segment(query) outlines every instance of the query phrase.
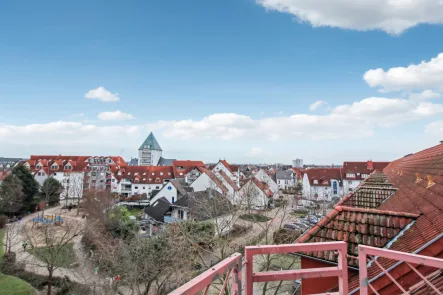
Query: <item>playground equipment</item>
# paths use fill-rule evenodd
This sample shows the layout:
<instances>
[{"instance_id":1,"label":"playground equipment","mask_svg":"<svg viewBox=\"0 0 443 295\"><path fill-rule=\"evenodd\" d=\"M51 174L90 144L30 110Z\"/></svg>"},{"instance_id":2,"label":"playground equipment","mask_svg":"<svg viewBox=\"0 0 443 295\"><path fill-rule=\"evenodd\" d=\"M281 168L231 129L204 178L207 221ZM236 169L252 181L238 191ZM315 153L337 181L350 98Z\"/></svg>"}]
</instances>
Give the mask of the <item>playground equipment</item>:
<instances>
[{"instance_id":1,"label":"playground equipment","mask_svg":"<svg viewBox=\"0 0 443 295\"><path fill-rule=\"evenodd\" d=\"M63 224L64 220L61 216L62 215L47 215L43 216L43 214L40 216L36 216L38 217L33 218L33 226L40 225L38 224L48 225L50 224L59 225Z\"/></svg>"}]
</instances>

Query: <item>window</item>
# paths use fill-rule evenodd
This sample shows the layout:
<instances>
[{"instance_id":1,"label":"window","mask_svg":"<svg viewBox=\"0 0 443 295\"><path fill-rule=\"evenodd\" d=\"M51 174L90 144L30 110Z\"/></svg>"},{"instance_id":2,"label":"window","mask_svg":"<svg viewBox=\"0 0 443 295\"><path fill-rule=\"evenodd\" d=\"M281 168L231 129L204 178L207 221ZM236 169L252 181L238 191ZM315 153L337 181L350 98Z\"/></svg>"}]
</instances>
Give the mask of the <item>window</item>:
<instances>
[{"instance_id":1,"label":"window","mask_svg":"<svg viewBox=\"0 0 443 295\"><path fill-rule=\"evenodd\" d=\"M59 167L56 165L52 165L51 168L53 170L58 170Z\"/></svg>"},{"instance_id":2,"label":"window","mask_svg":"<svg viewBox=\"0 0 443 295\"><path fill-rule=\"evenodd\" d=\"M53 176L56 176L57 174L58 173L53 173Z\"/></svg>"},{"instance_id":3,"label":"window","mask_svg":"<svg viewBox=\"0 0 443 295\"><path fill-rule=\"evenodd\" d=\"M65 169L68 170L72 169L72 166L70 165L65 165Z\"/></svg>"},{"instance_id":4,"label":"window","mask_svg":"<svg viewBox=\"0 0 443 295\"><path fill-rule=\"evenodd\" d=\"M176 202L175 201L175 197L172 197L172 203Z\"/></svg>"},{"instance_id":5,"label":"window","mask_svg":"<svg viewBox=\"0 0 443 295\"><path fill-rule=\"evenodd\" d=\"M38 169L42 168L42 166L38 164L39 165L36 165L37 170Z\"/></svg>"},{"instance_id":6,"label":"window","mask_svg":"<svg viewBox=\"0 0 443 295\"><path fill-rule=\"evenodd\" d=\"M348 173L347 172L346 177L352 178L355 178L356 175L353 173Z\"/></svg>"},{"instance_id":7,"label":"window","mask_svg":"<svg viewBox=\"0 0 443 295\"><path fill-rule=\"evenodd\" d=\"M156 189L159 189L161 187L157 186L156 185Z\"/></svg>"},{"instance_id":8,"label":"window","mask_svg":"<svg viewBox=\"0 0 443 295\"><path fill-rule=\"evenodd\" d=\"M143 190L145 190L145 186L143 186Z\"/></svg>"},{"instance_id":9,"label":"window","mask_svg":"<svg viewBox=\"0 0 443 295\"><path fill-rule=\"evenodd\" d=\"M333 194L336 195L338 194L338 186L337 181L334 181L333 184Z\"/></svg>"},{"instance_id":10,"label":"window","mask_svg":"<svg viewBox=\"0 0 443 295\"><path fill-rule=\"evenodd\" d=\"M128 172L127 175L130 175L132 173Z\"/></svg>"},{"instance_id":11,"label":"window","mask_svg":"<svg viewBox=\"0 0 443 295\"><path fill-rule=\"evenodd\" d=\"M135 186L134 189L138 189L138 186Z\"/></svg>"},{"instance_id":12,"label":"window","mask_svg":"<svg viewBox=\"0 0 443 295\"><path fill-rule=\"evenodd\" d=\"M314 184L318 184L318 180L314 180L313 182Z\"/></svg>"},{"instance_id":13,"label":"window","mask_svg":"<svg viewBox=\"0 0 443 295\"><path fill-rule=\"evenodd\" d=\"M42 172L38 172L38 176L43 176L43 173Z\"/></svg>"},{"instance_id":14,"label":"window","mask_svg":"<svg viewBox=\"0 0 443 295\"><path fill-rule=\"evenodd\" d=\"M348 181L348 184L352 184L352 181Z\"/></svg>"},{"instance_id":15,"label":"window","mask_svg":"<svg viewBox=\"0 0 443 295\"><path fill-rule=\"evenodd\" d=\"M365 178L369 175L366 174L361 174L361 178Z\"/></svg>"},{"instance_id":16,"label":"window","mask_svg":"<svg viewBox=\"0 0 443 295\"><path fill-rule=\"evenodd\" d=\"M170 171L169 173L168 171L168 175L171 175Z\"/></svg>"},{"instance_id":17,"label":"window","mask_svg":"<svg viewBox=\"0 0 443 295\"><path fill-rule=\"evenodd\" d=\"M113 182L115 182L115 179L110 180Z\"/></svg>"},{"instance_id":18,"label":"window","mask_svg":"<svg viewBox=\"0 0 443 295\"><path fill-rule=\"evenodd\" d=\"M160 172L160 175L163 175L163 172Z\"/></svg>"},{"instance_id":19,"label":"window","mask_svg":"<svg viewBox=\"0 0 443 295\"><path fill-rule=\"evenodd\" d=\"M146 172L144 172L143 175L146 175Z\"/></svg>"},{"instance_id":20,"label":"window","mask_svg":"<svg viewBox=\"0 0 443 295\"><path fill-rule=\"evenodd\" d=\"M155 174L153 171L152 173L153 177Z\"/></svg>"},{"instance_id":21,"label":"window","mask_svg":"<svg viewBox=\"0 0 443 295\"><path fill-rule=\"evenodd\" d=\"M182 210L178 210L180 220L181 219L185 218L184 217L184 211Z\"/></svg>"},{"instance_id":22,"label":"window","mask_svg":"<svg viewBox=\"0 0 443 295\"><path fill-rule=\"evenodd\" d=\"M351 191L354 189L350 188L347 190Z\"/></svg>"},{"instance_id":23,"label":"window","mask_svg":"<svg viewBox=\"0 0 443 295\"><path fill-rule=\"evenodd\" d=\"M184 174L180 172L180 175L182 175Z\"/></svg>"},{"instance_id":24,"label":"window","mask_svg":"<svg viewBox=\"0 0 443 295\"><path fill-rule=\"evenodd\" d=\"M135 171L134 175L138 175L140 173L136 172Z\"/></svg>"}]
</instances>

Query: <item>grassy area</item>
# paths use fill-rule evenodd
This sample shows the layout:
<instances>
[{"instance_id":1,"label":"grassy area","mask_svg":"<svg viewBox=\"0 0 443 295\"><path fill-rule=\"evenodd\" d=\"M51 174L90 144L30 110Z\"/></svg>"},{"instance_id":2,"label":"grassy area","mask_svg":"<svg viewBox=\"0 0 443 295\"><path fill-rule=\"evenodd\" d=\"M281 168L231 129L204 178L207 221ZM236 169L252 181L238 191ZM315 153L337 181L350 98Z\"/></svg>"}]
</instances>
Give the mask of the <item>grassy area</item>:
<instances>
[{"instance_id":1,"label":"grassy area","mask_svg":"<svg viewBox=\"0 0 443 295\"><path fill-rule=\"evenodd\" d=\"M285 270L296 269L300 269L300 257L294 255L286 254L274 254L276 255L272 255L271 268L272 269L281 269Z\"/></svg>"},{"instance_id":2,"label":"grassy area","mask_svg":"<svg viewBox=\"0 0 443 295\"><path fill-rule=\"evenodd\" d=\"M268 217L263 215L257 214L244 214L240 216L241 219L254 222L265 222L270 220L271 218Z\"/></svg>"},{"instance_id":3,"label":"grassy area","mask_svg":"<svg viewBox=\"0 0 443 295\"><path fill-rule=\"evenodd\" d=\"M307 215L307 213L300 213L293 212L289 213L293 216L294 216L298 218L305 218Z\"/></svg>"},{"instance_id":4,"label":"grassy area","mask_svg":"<svg viewBox=\"0 0 443 295\"><path fill-rule=\"evenodd\" d=\"M8 295L12 294L19 295L32 295L36 294L35 291L30 284L18 278L11 276L4 275L0 274L0 295Z\"/></svg>"},{"instance_id":5,"label":"grassy area","mask_svg":"<svg viewBox=\"0 0 443 295\"><path fill-rule=\"evenodd\" d=\"M128 209L128 211L130 214L131 215L138 217L139 215L143 210L144 209L140 208L135 207L131 209Z\"/></svg>"},{"instance_id":6,"label":"grassy area","mask_svg":"<svg viewBox=\"0 0 443 295\"><path fill-rule=\"evenodd\" d=\"M76 256L73 249L73 243L65 245L67 246L61 248L58 254L50 255L55 252L48 247L42 247L34 249L29 249L28 252L33 255L39 260L44 262L44 256L48 260L53 262L55 266L66 268L70 268L72 263L76 262Z\"/></svg>"}]
</instances>

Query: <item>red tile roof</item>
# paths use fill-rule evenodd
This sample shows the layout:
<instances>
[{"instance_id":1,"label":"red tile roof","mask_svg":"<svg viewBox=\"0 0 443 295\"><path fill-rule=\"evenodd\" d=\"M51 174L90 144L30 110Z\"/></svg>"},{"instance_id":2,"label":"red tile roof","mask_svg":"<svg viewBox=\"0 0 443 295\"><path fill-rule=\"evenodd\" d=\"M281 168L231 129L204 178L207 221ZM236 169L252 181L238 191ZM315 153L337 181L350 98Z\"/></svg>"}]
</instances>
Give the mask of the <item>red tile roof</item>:
<instances>
[{"instance_id":1,"label":"red tile roof","mask_svg":"<svg viewBox=\"0 0 443 295\"><path fill-rule=\"evenodd\" d=\"M219 160L219 162L220 162L232 173L234 173L238 171L239 167L238 165L231 165L225 160Z\"/></svg>"},{"instance_id":2,"label":"red tile roof","mask_svg":"<svg viewBox=\"0 0 443 295\"><path fill-rule=\"evenodd\" d=\"M82 172L87 170L88 164L87 160L90 156L75 156L47 155L42 156L38 155L31 155L30 160L26 161L29 165L32 172L37 173L40 169L36 168L36 165L40 163L43 167L44 172L49 175L53 173L60 172ZM51 169L51 168L55 162L59 167L58 169ZM72 169L64 169L68 162L72 167Z\"/></svg>"},{"instance_id":3,"label":"red tile roof","mask_svg":"<svg viewBox=\"0 0 443 295\"><path fill-rule=\"evenodd\" d=\"M342 169L340 168L312 168L310 169L306 169L304 172L308 177L310 184L316 186L330 186L331 184L331 180L336 179L334 180L341 181L342 179ZM318 180L318 184L314 184L314 180Z\"/></svg>"},{"instance_id":4,"label":"red tile roof","mask_svg":"<svg viewBox=\"0 0 443 295\"><path fill-rule=\"evenodd\" d=\"M239 189L239 188L235 182L222 170L221 170L216 173L218 173L222 176L225 181L232 187L234 191L238 191Z\"/></svg>"},{"instance_id":5,"label":"red tile roof","mask_svg":"<svg viewBox=\"0 0 443 295\"><path fill-rule=\"evenodd\" d=\"M348 243L348 255L358 257L357 249L359 244L377 247L384 247L390 240L396 236L409 224L418 218L420 215L408 213L359 208L337 206L323 219L302 236L298 241L299 243L318 242L344 241ZM336 261L338 257L331 251L329 252L311 252L305 254L315 257L331 261ZM355 267L359 266L357 260L350 258L348 264Z\"/></svg>"},{"instance_id":6,"label":"red tile roof","mask_svg":"<svg viewBox=\"0 0 443 295\"><path fill-rule=\"evenodd\" d=\"M374 171L374 170L378 170L380 171L384 169L389 163L390 162L378 162L369 161L365 162L344 162L343 169L343 177L344 179L355 180L363 180L362 174L364 174L368 175ZM349 179L346 175L349 173L355 174L355 177L350 177ZM359 175L356 174L358 173Z\"/></svg>"},{"instance_id":7,"label":"red tile roof","mask_svg":"<svg viewBox=\"0 0 443 295\"><path fill-rule=\"evenodd\" d=\"M176 160L172 163L173 167L175 178L184 178L186 174L196 167L203 168L205 168L204 162L200 161L180 160ZM184 168L179 168L179 167L183 167Z\"/></svg>"},{"instance_id":8,"label":"red tile roof","mask_svg":"<svg viewBox=\"0 0 443 295\"><path fill-rule=\"evenodd\" d=\"M205 172L214 183L221 189L223 193L228 193L228 189L226 187L222 182L212 171L208 170L205 171Z\"/></svg>"},{"instance_id":9,"label":"red tile roof","mask_svg":"<svg viewBox=\"0 0 443 295\"><path fill-rule=\"evenodd\" d=\"M110 170L114 173L114 177L119 181L122 179L129 179L132 183L147 184L163 184L164 180L170 179L174 179L173 166L128 166L119 169L118 167L113 166ZM119 170L120 170L121 175L117 175ZM117 171L114 170L117 169Z\"/></svg>"}]
</instances>

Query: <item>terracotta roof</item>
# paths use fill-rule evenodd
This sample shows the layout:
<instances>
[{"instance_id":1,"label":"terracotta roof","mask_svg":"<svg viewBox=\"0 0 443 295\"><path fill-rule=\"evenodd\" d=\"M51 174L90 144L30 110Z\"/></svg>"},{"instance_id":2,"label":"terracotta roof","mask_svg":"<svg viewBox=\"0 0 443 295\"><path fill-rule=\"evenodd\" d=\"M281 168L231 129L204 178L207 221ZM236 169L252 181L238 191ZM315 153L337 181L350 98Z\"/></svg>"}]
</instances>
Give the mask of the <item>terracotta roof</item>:
<instances>
[{"instance_id":1,"label":"terracotta roof","mask_svg":"<svg viewBox=\"0 0 443 295\"><path fill-rule=\"evenodd\" d=\"M26 161L30 165L30 170L36 173L41 169L36 168L36 165L40 163L42 166L45 173L49 175L53 173L60 172L79 172L86 171L88 165L87 160L90 156L75 156L47 155L42 156L38 155L31 155L30 160ZM66 163L70 163L73 169L65 169ZM59 167L58 169L51 169L51 168L55 162Z\"/></svg>"},{"instance_id":2,"label":"terracotta roof","mask_svg":"<svg viewBox=\"0 0 443 295\"><path fill-rule=\"evenodd\" d=\"M337 206L324 218L316 225L303 235L298 241L299 243L320 242L343 241L348 242L348 255L354 256L358 256L357 248L359 244L377 247L384 247L390 240L398 235L409 224L420 216L416 214L368 209ZM336 261L337 258L333 251L327 251L323 252L310 252L305 254L307 255L330 261ZM358 267L358 261L350 257L348 264L354 267Z\"/></svg>"},{"instance_id":3,"label":"terracotta roof","mask_svg":"<svg viewBox=\"0 0 443 295\"><path fill-rule=\"evenodd\" d=\"M217 174L220 174L227 183L232 187L234 191L238 191L239 189L239 188L235 182L223 171L221 170L217 172L219 173Z\"/></svg>"},{"instance_id":4,"label":"terracotta roof","mask_svg":"<svg viewBox=\"0 0 443 295\"><path fill-rule=\"evenodd\" d=\"M375 174L371 174L367 181L362 182L356 189L341 200L336 206L344 206L374 209L379 208L379 206L395 193L398 190L392 186L392 184L384 182L374 182Z\"/></svg>"},{"instance_id":5,"label":"terracotta roof","mask_svg":"<svg viewBox=\"0 0 443 295\"><path fill-rule=\"evenodd\" d=\"M174 178L173 170L173 166L131 166L121 167L114 165L110 165L111 172L113 172L115 178L119 181L122 179L129 179L132 183L149 184L163 184L164 180ZM118 171L120 171L121 175L118 175Z\"/></svg>"},{"instance_id":6,"label":"terracotta roof","mask_svg":"<svg viewBox=\"0 0 443 295\"><path fill-rule=\"evenodd\" d=\"M382 170L390 163L388 162L374 162L370 160L369 161L363 162L344 162L343 167L343 177L344 179L355 180L362 180L366 177L362 177L362 173L368 175L374 171L375 170ZM355 177L350 177L349 179L346 175L349 173L351 173L355 174ZM359 173L359 175L356 174Z\"/></svg>"},{"instance_id":7,"label":"terracotta roof","mask_svg":"<svg viewBox=\"0 0 443 295\"><path fill-rule=\"evenodd\" d=\"M312 168L304 171L305 174L307 174L310 184L316 186L329 186L331 185L330 181L334 179L338 181L342 181L342 169L340 168ZM318 180L318 184L314 184L314 180Z\"/></svg>"},{"instance_id":8,"label":"terracotta roof","mask_svg":"<svg viewBox=\"0 0 443 295\"><path fill-rule=\"evenodd\" d=\"M220 162L232 173L234 173L238 171L239 167L238 165L231 165L225 160L219 160L219 162Z\"/></svg>"},{"instance_id":9,"label":"terracotta roof","mask_svg":"<svg viewBox=\"0 0 443 295\"><path fill-rule=\"evenodd\" d=\"M172 166L173 164L173 167L175 178L184 178L186 174L196 167L204 168L205 166L203 162L201 161L180 160L179 160L174 160ZM183 167L184 168L179 168L179 167Z\"/></svg>"},{"instance_id":10,"label":"terracotta roof","mask_svg":"<svg viewBox=\"0 0 443 295\"><path fill-rule=\"evenodd\" d=\"M206 170L205 172L214 183L221 189L223 193L227 193L228 191L228 189L226 187L216 175L211 171L210 170Z\"/></svg>"},{"instance_id":11,"label":"terracotta roof","mask_svg":"<svg viewBox=\"0 0 443 295\"><path fill-rule=\"evenodd\" d=\"M443 211L443 143L433 147L397 160L389 164L384 170L389 182L399 190L396 193L380 205L379 209L383 210L402 211L421 215L411 227L389 247L389 249L404 252L413 253L425 246L429 249L433 244L426 245L443 234L443 218L441 218ZM350 290L357 288L359 284L358 277L353 277L350 282ZM443 246L436 244L436 249L433 255L443 257ZM370 267L368 270L368 277L371 278L379 273L378 268ZM380 259L380 263L385 267L391 266L393 262L388 260ZM440 237L440 243L443 242Z\"/></svg>"}]
</instances>

